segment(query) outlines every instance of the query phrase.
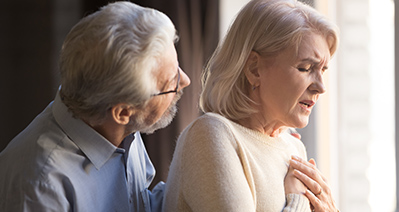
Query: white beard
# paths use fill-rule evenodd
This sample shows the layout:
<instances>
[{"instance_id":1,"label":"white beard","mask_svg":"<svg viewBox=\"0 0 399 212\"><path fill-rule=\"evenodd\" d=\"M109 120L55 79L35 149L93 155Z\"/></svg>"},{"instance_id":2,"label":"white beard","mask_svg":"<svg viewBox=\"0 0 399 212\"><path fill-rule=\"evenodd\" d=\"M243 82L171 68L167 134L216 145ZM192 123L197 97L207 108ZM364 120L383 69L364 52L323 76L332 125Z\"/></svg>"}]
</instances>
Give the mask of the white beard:
<instances>
[{"instance_id":1,"label":"white beard","mask_svg":"<svg viewBox=\"0 0 399 212\"><path fill-rule=\"evenodd\" d=\"M151 134L155 131L166 127L171 123L176 114L178 110L177 107L177 103L183 93L182 91L178 92L170 105L158 121L157 121L151 125L146 124L145 121L147 117L143 117L143 115L139 114L132 120L133 124L133 131L139 131L146 134Z\"/></svg>"},{"instance_id":2,"label":"white beard","mask_svg":"<svg viewBox=\"0 0 399 212\"><path fill-rule=\"evenodd\" d=\"M177 112L177 107L176 103L172 103L159 120L152 125L140 130L140 132L147 134L151 134L155 131L166 127L171 123Z\"/></svg>"}]
</instances>

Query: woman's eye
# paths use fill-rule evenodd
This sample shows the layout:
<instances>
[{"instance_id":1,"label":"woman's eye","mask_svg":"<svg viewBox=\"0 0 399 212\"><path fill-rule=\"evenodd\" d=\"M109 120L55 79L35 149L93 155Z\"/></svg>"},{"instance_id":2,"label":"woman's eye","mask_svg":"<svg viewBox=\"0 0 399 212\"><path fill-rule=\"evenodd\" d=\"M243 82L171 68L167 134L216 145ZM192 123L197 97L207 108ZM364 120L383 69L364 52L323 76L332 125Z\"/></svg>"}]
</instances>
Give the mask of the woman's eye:
<instances>
[{"instance_id":1,"label":"woman's eye","mask_svg":"<svg viewBox=\"0 0 399 212\"><path fill-rule=\"evenodd\" d=\"M297 68L299 71L304 72L308 72L312 69L310 67L308 68Z\"/></svg>"}]
</instances>

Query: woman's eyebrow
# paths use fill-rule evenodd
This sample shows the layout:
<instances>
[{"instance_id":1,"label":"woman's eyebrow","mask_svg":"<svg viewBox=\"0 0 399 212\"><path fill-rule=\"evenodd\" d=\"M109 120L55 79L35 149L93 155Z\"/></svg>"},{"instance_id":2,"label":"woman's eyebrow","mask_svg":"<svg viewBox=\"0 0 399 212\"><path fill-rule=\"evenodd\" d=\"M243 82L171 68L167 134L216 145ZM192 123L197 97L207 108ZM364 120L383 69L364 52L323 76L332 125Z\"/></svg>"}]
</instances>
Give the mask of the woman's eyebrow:
<instances>
[{"instance_id":1,"label":"woman's eyebrow","mask_svg":"<svg viewBox=\"0 0 399 212\"><path fill-rule=\"evenodd\" d=\"M308 62L313 64L317 64L321 63L321 60L313 57L309 57L307 58L301 59L300 62Z\"/></svg>"}]
</instances>

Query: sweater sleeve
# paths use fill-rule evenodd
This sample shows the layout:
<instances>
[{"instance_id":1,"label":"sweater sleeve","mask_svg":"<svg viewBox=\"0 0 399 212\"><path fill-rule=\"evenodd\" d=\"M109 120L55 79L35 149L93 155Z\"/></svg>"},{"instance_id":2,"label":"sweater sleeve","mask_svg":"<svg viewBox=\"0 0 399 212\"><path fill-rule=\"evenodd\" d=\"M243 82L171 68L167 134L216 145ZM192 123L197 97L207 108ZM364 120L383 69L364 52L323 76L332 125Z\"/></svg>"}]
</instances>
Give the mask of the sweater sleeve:
<instances>
[{"instance_id":1,"label":"sweater sleeve","mask_svg":"<svg viewBox=\"0 0 399 212\"><path fill-rule=\"evenodd\" d=\"M312 211L310 209L309 200L304 195L294 194L290 194L286 195L287 202L286 206L283 211L284 212L308 212Z\"/></svg>"},{"instance_id":2,"label":"sweater sleeve","mask_svg":"<svg viewBox=\"0 0 399 212\"><path fill-rule=\"evenodd\" d=\"M212 119L203 119L195 123L179 141L183 143L181 162L183 194L187 205L193 211L219 211L240 212L244 211L248 212L255 211L255 201L250 188L251 183L248 181L248 177L244 172L235 140L231 131L223 122Z\"/></svg>"}]
</instances>

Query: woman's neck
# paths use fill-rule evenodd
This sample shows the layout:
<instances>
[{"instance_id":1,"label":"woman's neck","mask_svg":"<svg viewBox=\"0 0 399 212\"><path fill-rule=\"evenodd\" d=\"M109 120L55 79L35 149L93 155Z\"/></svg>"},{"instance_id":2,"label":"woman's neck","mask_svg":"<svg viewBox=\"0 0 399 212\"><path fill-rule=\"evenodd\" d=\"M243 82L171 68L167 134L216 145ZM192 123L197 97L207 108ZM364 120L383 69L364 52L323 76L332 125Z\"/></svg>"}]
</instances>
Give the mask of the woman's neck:
<instances>
[{"instance_id":1,"label":"woman's neck","mask_svg":"<svg viewBox=\"0 0 399 212\"><path fill-rule=\"evenodd\" d=\"M269 121L262 116L258 114L252 114L250 117L238 120L237 122L243 126L253 130L259 131L260 132L271 137L277 137L288 128L284 126L283 126L277 121Z\"/></svg>"}]
</instances>

